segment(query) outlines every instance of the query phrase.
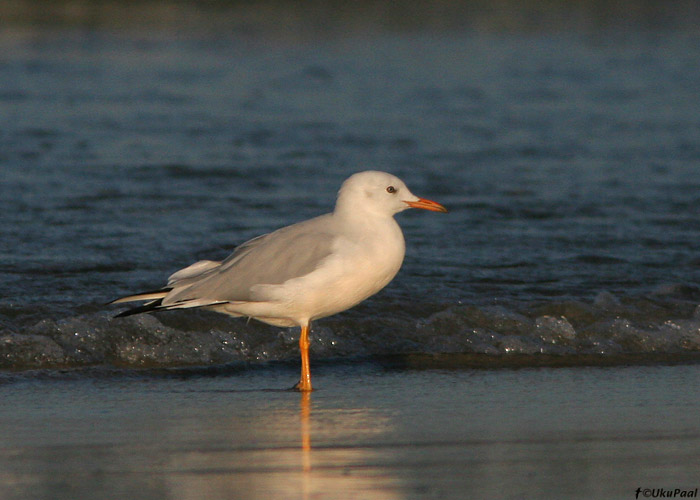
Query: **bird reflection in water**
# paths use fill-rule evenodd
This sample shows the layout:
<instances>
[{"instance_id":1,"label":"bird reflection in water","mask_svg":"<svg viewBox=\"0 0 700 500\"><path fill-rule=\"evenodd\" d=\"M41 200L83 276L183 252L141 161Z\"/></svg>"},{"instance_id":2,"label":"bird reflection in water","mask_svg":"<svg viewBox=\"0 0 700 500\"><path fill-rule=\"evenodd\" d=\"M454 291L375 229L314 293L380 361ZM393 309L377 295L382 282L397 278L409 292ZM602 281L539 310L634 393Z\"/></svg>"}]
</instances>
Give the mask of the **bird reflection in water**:
<instances>
[{"instance_id":1,"label":"bird reflection in water","mask_svg":"<svg viewBox=\"0 0 700 500\"><path fill-rule=\"evenodd\" d=\"M300 414L301 444L303 470L306 472L311 470L310 452L311 450L310 429L311 397L310 392L302 392L301 395Z\"/></svg>"},{"instance_id":2,"label":"bird reflection in water","mask_svg":"<svg viewBox=\"0 0 700 500\"><path fill-rule=\"evenodd\" d=\"M300 413L301 450L302 478L302 498L306 499L310 497L311 481L311 449L310 426L311 402L311 393L307 391L301 392Z\"/></svg>"}]
</instances>

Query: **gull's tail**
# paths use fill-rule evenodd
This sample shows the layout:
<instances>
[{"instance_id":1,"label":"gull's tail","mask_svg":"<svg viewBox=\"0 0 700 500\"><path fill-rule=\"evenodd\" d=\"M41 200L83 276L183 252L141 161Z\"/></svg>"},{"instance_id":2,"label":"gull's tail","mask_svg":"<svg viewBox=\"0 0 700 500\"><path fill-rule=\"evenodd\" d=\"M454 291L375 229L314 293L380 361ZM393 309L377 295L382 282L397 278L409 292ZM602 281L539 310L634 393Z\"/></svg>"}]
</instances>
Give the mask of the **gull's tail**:
<instances>
[{"instance_id":1,"label":"gull's tail","mask_svg":"<svg viewBox=\"0 0 700 500\"><path fill-rule=\"evenodd\" d=\"M138 301L149 301L142 305L129 309L115 316L120 317L160 310L192 308L211 306L228 302L227 300L212 300L189 297L181 300L170 301L163 306L163 300L174 288L183 289L201 279L221 266L221 262L201 260L171 275L168 279L167 286L163 288L122 297L108 303L107 305Z\"/></svg>"}]
</instances>

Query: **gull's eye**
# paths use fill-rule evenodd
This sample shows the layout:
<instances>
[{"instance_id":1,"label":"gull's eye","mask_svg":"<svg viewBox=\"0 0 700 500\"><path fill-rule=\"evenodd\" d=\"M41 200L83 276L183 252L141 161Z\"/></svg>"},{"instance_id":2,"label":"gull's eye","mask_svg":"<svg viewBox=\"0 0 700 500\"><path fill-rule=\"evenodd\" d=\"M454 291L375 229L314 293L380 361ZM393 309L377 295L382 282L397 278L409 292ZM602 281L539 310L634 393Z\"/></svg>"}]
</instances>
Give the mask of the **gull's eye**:
<instances>
[{"instance_id":1,"label":"gull's eye","mask_svg":"<svg viewBox=\"0 0 700 500\"><path fill-rule=\"evenodd\" d=\"M391 194L397 193L395 192L397 191L396 188L394 186L388 186L386 189L387 192Z\"/></svg>"}]
</instances>

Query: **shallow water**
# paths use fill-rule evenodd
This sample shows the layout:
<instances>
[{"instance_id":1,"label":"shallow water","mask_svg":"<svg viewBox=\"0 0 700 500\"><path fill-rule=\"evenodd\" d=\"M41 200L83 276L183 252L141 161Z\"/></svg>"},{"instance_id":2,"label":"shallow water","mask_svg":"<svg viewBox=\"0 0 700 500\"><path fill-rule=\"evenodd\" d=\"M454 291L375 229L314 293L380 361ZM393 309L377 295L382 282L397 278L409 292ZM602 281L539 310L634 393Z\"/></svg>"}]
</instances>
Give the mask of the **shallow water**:
<instances>
[{"instance_id":1,"label":"shallow water","mask_svg":"<svg viewBox=\"0 0 700 500\"><path fill-rule=\"evenodd\" d=\"M160 286L170 273L201 258L220 259L249 237L331 210L338 185L352 172L368 168L386 169L403 177L415 192L448 205L450 214L399 214L409 244L404 268L389 288L352 311L315 324L315 358L408 353L542 354L574 356L600 354L604 363L626 354L694 355L700 351L700 322L695 307L699 298L700 226L697 220L700 148L699 51L696 34L683 30L660 34L632 30L621 36L606 32L482 33L471 31L385 31L290 40L192 30L175 35L167 30L43 29L23 26L0 31L0 160L2 164L0 318L2 333L0 367L15 370L92 365L174 366L296 359L293 333L204 314L109 319L119 308L104 308L104 302L126 293Z\"/></svg>"},{"instance_id":2,"label":"shallow water","mask_svg":"<svg viewBox=\"0 0 700 500\"><path fill-rule=\"evenodd\" d=\"M698 366L673 366L500 370L404 371L367 363L356 366L325 366L318 371L324 387L308 397L280 389L296 371L290 368L261 370L226 376L170 375L138 377L126 373L92 373L90 377L56 373L0 385L4 409L0 437L0 494L3 499L124 498L158 499L281 498L633 498L637 488L696 488L700 479Z\"/></svg>"}]
</instances>

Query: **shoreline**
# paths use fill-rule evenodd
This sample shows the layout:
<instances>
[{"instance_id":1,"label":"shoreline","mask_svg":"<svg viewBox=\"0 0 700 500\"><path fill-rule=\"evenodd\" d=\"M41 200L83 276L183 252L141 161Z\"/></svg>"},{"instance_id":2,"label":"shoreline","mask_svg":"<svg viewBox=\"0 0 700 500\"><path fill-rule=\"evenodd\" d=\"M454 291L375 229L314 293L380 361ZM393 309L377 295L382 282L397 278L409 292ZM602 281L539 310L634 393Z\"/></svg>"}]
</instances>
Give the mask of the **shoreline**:
<instances>
[{"instance_id":1,"label":"shoreline","mask_svg":"<svg viewBox=\"0 0 700 500\"><path fill-rule=\"evenodd\" d=\"M700 398L692 383L700 372L697 365L628 367L591 370L581 368L444 372L440 370L407 371L340 368L321 371L316 391L307 394L269 389L289 381L287 370L192 378L142 379L77 379L68 384L47 380L0 386L0 393L7 404L0 426L1 471L0 493L4 499L37 498L65 499L116 498L120 495L135 495L145 500L164 498L182 499L267 498L359 497L379 500L387 498L423 498L431 493L441 498L492 497L631 498L637 488L693 487L700 482L700 426L696 419Z\"/></svg>"}]
</instances>

